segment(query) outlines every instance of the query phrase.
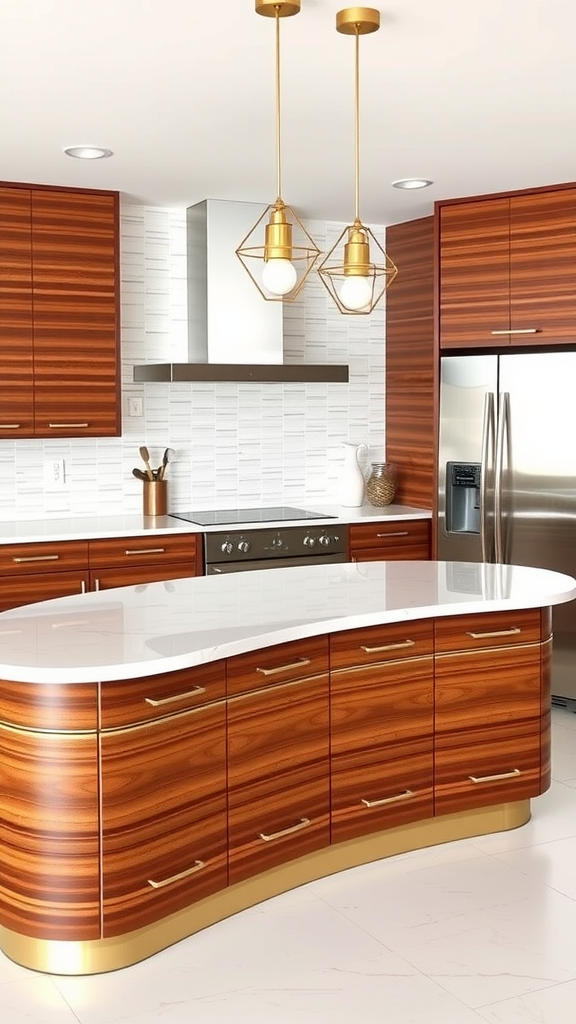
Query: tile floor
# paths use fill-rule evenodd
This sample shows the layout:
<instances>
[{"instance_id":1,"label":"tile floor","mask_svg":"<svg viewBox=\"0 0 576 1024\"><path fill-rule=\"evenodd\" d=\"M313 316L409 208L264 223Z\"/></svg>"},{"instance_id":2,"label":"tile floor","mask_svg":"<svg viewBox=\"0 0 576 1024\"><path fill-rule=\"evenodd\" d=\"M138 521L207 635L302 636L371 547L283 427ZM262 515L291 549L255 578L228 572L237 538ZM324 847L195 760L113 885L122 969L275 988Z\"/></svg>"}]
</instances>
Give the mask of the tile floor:
<instances>
[{"instance_id":1,"label":"tile floor","mask_svg":"<svg viewBox=\"0 0 576 1024\"><path fill-rule=\"evenodd\" d=\"M0 1020L5 1024L296 1024L573 1024L576 1020L576 715L565 710L553 709L553 788L533 803L533 820L519 830L414 852L318 881L222 922L139 965L118 972L87 978L48 977L22 969L0 955Z\"/></svg>"}]
</instances>

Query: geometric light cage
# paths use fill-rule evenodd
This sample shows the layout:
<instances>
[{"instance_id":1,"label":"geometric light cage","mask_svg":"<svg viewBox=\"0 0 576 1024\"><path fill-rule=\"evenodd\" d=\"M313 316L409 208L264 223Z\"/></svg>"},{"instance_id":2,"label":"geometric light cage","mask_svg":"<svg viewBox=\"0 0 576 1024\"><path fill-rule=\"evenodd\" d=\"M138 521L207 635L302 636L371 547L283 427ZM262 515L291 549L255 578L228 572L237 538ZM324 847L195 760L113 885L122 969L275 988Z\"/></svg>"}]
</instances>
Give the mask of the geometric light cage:
<instances>
[{"instance_id":1,"label":"geometric light cage","mask_svg":"<svg viewBox=\"0 0 576 1024\"><path fill-rule=\"evenodd\" d=\"M345 227L335 244L323 260L318 269L319 276L341 313L351 315L369 315L380 300L398 272L398 268L386 252L370 228L364 225L359 221L355 221L353 225ZM367 301L360 309L347 306L343 300L343 287L354 277L355 271L369 286L369 299L367 294ZM367 255L367 262L351 263L349 252L355 245Z\"/></svg>"},{"instance_id":2,"label":"geometric light cage","mask_svg":"<svg viewBox=\"0 0 576 1024\"><path fill-rule=\"evenodd\" d=\"M296 299L318 258L320 251L293 209L284 203L279 196L274 204L269 205L236 250L237 255L263 298L269 301L291 302ZM287 294L275 294L268 290L262 280L262 267L266 260L276 257L284 257L292 263L297 276L293 287Z\"/></svg>"}]
</instances>

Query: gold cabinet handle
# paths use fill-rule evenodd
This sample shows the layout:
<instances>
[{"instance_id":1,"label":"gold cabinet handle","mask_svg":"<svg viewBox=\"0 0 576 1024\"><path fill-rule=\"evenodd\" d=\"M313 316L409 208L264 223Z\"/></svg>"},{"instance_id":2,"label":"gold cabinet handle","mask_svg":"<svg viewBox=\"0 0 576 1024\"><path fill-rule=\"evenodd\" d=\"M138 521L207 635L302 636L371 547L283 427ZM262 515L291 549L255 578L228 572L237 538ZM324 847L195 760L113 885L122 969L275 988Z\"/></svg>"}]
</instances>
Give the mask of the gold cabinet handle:
<instances>
[{"instance_id":1,"label":"gold cabinet handle","mask_svg":"<svg viewBox=\"0 0 576 1024\"><path fill-rule=\"evenodd\" d=\"M415 642L408 639L403 641L374 647L369 647L365 645L360 645L360 649L366 653L370 654L375 653L388 651L390 650L403 649L415 646Z\"/></svg>"},{"instance_id":2,"label":"gold cabinet handle","mask_svg":"<svg viewBox=\"0 0 576 1024\"><path fill-rule=\"evenodd\" d=\"M501 780L516 777L522 774L519 769L514 769L510 771L502 773L479 777L472 775L468 776L469 780L476 784Z\"/></svg>"},{"instance_id":3,"label":"gold cabinet handle","mask_svg":"<svg viewBox=\"0 0 576 1024\"><path fill-rule=\"evenodd\" d=\"M49 428L87 428L90 424L87 422L49 422L48 424Z\"/></svg>"},{"instance_id":4,"label":"gold cabinet handle","mask_svg":"<svg viewBox=\"0 0 576 1024\"><path fill-rule=\"evenodd\" d=\"M536 334L541 330L537 328L533 328L531 329L512 329L492 330L490 333L493 335L515 335Z\"/></svg>"},{"instance_id":5,"label":"gold cabinet handle","mask_svg":"<svg viewBox=\"0 0 576 1024\"><path fill-rule=\"evenodd\" d=\"M125 549L125 555L130 556L142 554L161 554L165 553L165 548L161 547L156 548L138 549Z\"/></svg>"},{"instance_id":6,"label":"gold cabinet handle","mask_svg":"<svg viewBox=\"0 0 576 1024\"><path fill-rule=\"evenodd\" d=\"M258 833L258 837L265 842L269 842L296 832L306 827L311 824L311 819L304 817L296 824L287 828L271 834Z\"/></svg>"},{"instance_id":7,"label":"gold cabinet handle","mask_svg":"<svg viewBox=\"0 0 576 1024\"><path fill-rule=\"evenodd\" d=\"M371 801L366 799L362 799L361 803L368 808L377 807L393 803L411 798L414 795L412 790L406 790L394 796Z\"/></svg>"},{"instance_id":8,"label":"gold cabinet handle","mask_svg":"<svg viewBox=\"0 0 576 1024\"><path fill-rule=\"evenodd\" d=\"M377 533L376 535L379 539L392 537L396 537L409 536L409 530L405 530L403 531L398 531L382 533Z\"/></svg>"},{"instance_id":9,"label":"gold cabinet handle","mask_svg":"<svg viewBox=\"0 0 576 1024\"><path fill-rule=\"evenodd\" d=\"M189 691L164 698L156 699L148 697L144 698L145 702L151 706L156 707L172 703L178 701L197 696L205 692L205 687L198 686Z\"/></svg>"},{"instance_id":10,"label":"gold cabinet handle","mask_svg":"<svg viewBox=\"0 0 576 1024\"><path fill-rule=\"evenodd\" d=\"M310 664L310 659L306 658L301 658L294 662L289 663L273 668L256 668L256 672L263 674L264 676L268 676L280 673L285 671L303 667Z\"/></svg>"},{"instance_id":11,"label":"gold cabinet handle","mask_svg":"<svg viewBox=\"0 0 576 1024\"><path fill-rule=\"evenodd\" d=\"M521 629L513 626L512 628L504 630L480 632L468 632L465 634L474 639L478 639L500 637L521 634Z\"/></svg>"},{"instance_id":12,"label":"gold cabinet handle","mask_svg":"<svg viewBox=\"0 0 576 1024\"><path fill-rule=\"evenodd\" d=\"M15 429L19 429L21 425L20 423L0 423L0 429L6 429L4 430Z\"/></svg>"},{"instance_id":13,"label":"gold cabinet handle","mask_svg":"<svg viewBox=\"0 0 576 1024\"><path fill-rule=\"evenodd\" d=\"M205 866L205 862L197 859L191 867L168 878L157 881L150 879L146 881L152 888L157 889L163 888L187 877L199 871Z\"/></svg>"},{"instance_id":14,"label":"gold cabinet handle","mask_svg":"<svg viewBox=\"0 0 576 1024\"><path fill-rule=\"evenodd\" d=\"M23 556L13 557L13 563L23 563L45 561L53 561L58 560L60 556L57 554L51 554L47 555Z\"/></svg>"}]
</instances>

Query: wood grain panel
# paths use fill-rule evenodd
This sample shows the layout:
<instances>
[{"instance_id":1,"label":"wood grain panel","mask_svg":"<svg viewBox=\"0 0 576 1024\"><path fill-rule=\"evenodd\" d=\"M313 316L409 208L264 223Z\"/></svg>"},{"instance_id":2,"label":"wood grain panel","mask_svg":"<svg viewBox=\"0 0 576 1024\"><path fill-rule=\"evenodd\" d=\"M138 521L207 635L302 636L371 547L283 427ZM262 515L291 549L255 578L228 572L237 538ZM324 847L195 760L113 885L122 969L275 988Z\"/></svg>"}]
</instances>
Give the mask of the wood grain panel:
<instances>
[{"instance_id":1,"label":"wood grain panel","mask_svg":"<svg viewBox=\"0 0 576 1024\"><path fill-rule=\"evenodd\" d=\"M228 701L229 880L231 884L328 845L330 839L329 822L329 699L327 673L323 678L283 685Z\"/></svg>"},{"instance_id":2,"label":"wood grain panel","mask_svg":"<svg viewBox=\"0 0 576 1024\"><path fill-rule=\"evenodd\" d=\"M195 534L154 534L150 535L92 540L88 542L89 563L91 569L106 567L128 567L132 565L146 565L183 560L183 575L188 575L186 570L190 567L194 568L198 539Z\"/></svg>"},{"instance_id":3,"label":"wood grain panel","mask_svg":"<svg viewBox=\"0 0 576 1024\"><path fill-rule=\"evenodd\" d=\"M434 304L434 217L427 217L387 227L386 232L386 250L398 268L398 274L386 295L386 314L388 323L429 316Z\"/></svg>"},{"instance_id":4,"label":"wood grain panel","mask_svg":"<svg viewBox=\"0 0 576 1024\"><path fill-rule=\"evenodd\" d=\"M511 227L510 232L511 255L510 259L511 311L511 328L518 330L536 328L538 332L532 342L542 346L576 341L576 302L574 284L576 277L576 187L534 194L513 196L510 202ZM510 338L512 344L526 344L526 337L518 336Z\"/></svg>"},{"instance_id":5,"label":"wood grain panel","mask_svg":"<svg viewBox=\"0 0 576 1024\"><path fill-rule=\"evenodd\" d=\"M118 197L116 193L98 194L32 189L35 414L37 436L114 436L120 433L119 401L118 278ZM49 426L55 424L89 424L85 427Z\"/></svg>"},{"instance_id":6,"label":"wood grain panel","mask_svg":"<svg viewBox=\"0 0 576 1024\"><path fill-rule=\"evenodd\" d=\"M386 361L386 392L398 390L408 398L412 394L417 396L418 406L423 402L429 406L433 398L436 364L433 339L434 331L434 318L430 315L425 318L400 321L392 323L387 330Z\"/></svg>"},{"instance_id":7,"label":"wood grain panel","mask_svg":"<svg viewBox=\"0 0 576 1024\"><path fill-rule=\"evenodd\" d=\"M328 637L319 637L283 644L238 656L227 661L227 696L232 696L285 682L291 682L310 677L324 675L328 670Z\"/></svg>"},{"instance_id":8,"label":"wood grain panel","mask_svg":"<svg viewBox=\"0 0 576 1024\"><path fill-rule=\"evenodd\" d=\"M540 610L520 610L486 613L453 617L439 618L435 620L435 645L437 654L451 651L478 650L489 648L537 643L541 638L541 619Z\"/></svg>"},{"instance_id":9,"label":"wood grain panel","mask_svg":"<svg viewBox=\"0 0 576 1024\"><path fill-rule=\"evenodd\" d=\"M0 786L2 794L0 809L0 847L2 854L0 877L0 925L25 935L45 939L75 941L98 938L100 934L99 851L97 742L95 734L76 735L29 733L0 726Z\"/></svg>"},{"instance_id":10,"label":"wood grain panel","mask_svg":"<svg viewBox=\"0 0 576 1024\"><path fill-rule=\"evenodd\" d=\"M34 418L32 382L33 361L31 233L31 204L29 191L0 187L0 352L1 375L0 396L0 438L27 436L33 434Z\"/></svg>"},{"instance_id":11,"label":"wood grain panel","mask_svg":"<svg viewBox=\"0 0 576 1024\"><path fill-rule=\"evenodd\" d=\"M331 679L341 670L357 670L362 673L359 680L365 678L364 670L371 666L391 661L396 663L401 659L427 657L433 655L433 620L416 620L343 631L330 635L330 655Z\"/></svg>"},{"instance_id":12,"label":"wood grain panel","mask_svg":"<svg viewBox=\"0 0 576 1024\"><path fill-rule=\"evenodd\" d=\"M169 562L153 566L135 565L122 568L108 568L96 569L90 573L90 590L104 590L119 587L136 585L142 588L151 583L166 581L166 590L170 589L167 581L181 579L185 577L195 575L195 565L181 562Z\"/></svg>"},{"instance_id":13,"label":"wood grain panel","mask_svg":"<svg viewBox=\"0 0 576 1024\"><path fill-rule=\"evenodd\" d=\"M336 842L433 816L433 660L431 655L426 658L351 668L331 674L331 839Z\"/></svg>"},{"instance_id":14,"label":"wood grain panel","mask_svg":"<svg viewBox=\"0 0 576 1024\"><path fill-rule=\"evenodd\" d=\"M86 569L88 564L88 543L80 541L58 542L45 542L0 545L0 576L7 575L11 577L33 573L37 574L43 571L50 573L75 569Z\"/></svg>"},{"instance_id":15,"label":"wood grain panel","mask_svg":"<svg viewBox=\"0 0 576 1024\"><path fill-rule=\"evenodd\" d=\"M0 683L0 722L28 729L60 731L96 730L98 722L98 696L97 685L92 683L58 684L34 684L10 681L2 679Z\"/></svg>"},{"instance_id":16,"label":"wood grain panel","mask_svg":"<svg viewBox=\"0 0 576 1024\"><path fill-rule=\"evenodd\" d=\"M101 739L102 776L103 884L104 936L116 935L151 923L225 887L227 880L226 847L226 705L222 702L151 724L104 734Z\"/></svg>"},{"instance_id":17,"label":"wood grain panel","mask_svg":"<svg viewBox=\"0 0 576 1024\"><path fill-rule=\"evenodd\" d=\"M351 524L350 529L350 561L385 560L427 559L430 555L430 520L412 520L402 522L381 524Z\"/></svg>"},{"instance_id":18,"label":"wood grain panel","mask_svg":"<svg viewBox=\"0 0 576 1024\"><path fill-rule=\"evenodd\" d=\"M437 655L435 686L435 814L445 813L533 796L541 791L540 769L541 711L540 646L512 645L506 649L477 651L456 655ZM513 772L520 773L507 778L475 782L470 777L484 778Z\"/></svg>"},{"instance_id":19,"label":"wood grain panel","mask_svg":"<svg viewBox=\"0 0 576 1024\"><path fill-rule=\"evenodd\" d=\"M26 574L13 579L9 577L0 577L0 612L32 603L67 596L78 595L89 589L89 579L88 572L75 571L38 574Z\"/></svg>"},{"instance_id":20,"label":"wood grain panel","mask_svg":"<svg viewBox=\"0 0 576 1024\"><path fill-rule=\"evenodd\" d=\"M496 339L491 332L495 329L507 330L510 325L510 199L488 199L459 203L438 205L440 238L439 298L440 308L440 348L493 347L498 344L509 344L509 338Z\"/></svg>"},{"instance_id":21,"label":"wood grain panel","mask_svg":"<svg viewBox=\"0 0 576 1024\"><path fill-rule=\"evenodd\" d=\"M541 785L540 792L545 792L551 786L552 732L552 705L551 701L552 675L552 664L553 644L551 640L543 644L541 650L541 699L540 722L541 726L540 749L540 771Z\"/></svg>"},{"instance_id":22,"label":"wood grain panel","mask_svg":"<svg viewBox=\"0 0 576 1024\"><path fill-rule=\"evenodd\" d=\"M105 730L125 727L129 725L154 720L225 698L226 682L224 660L196 667L137 679L116 681L112 684L101 684L101 727Z\"/></svg>"}]
</instances>

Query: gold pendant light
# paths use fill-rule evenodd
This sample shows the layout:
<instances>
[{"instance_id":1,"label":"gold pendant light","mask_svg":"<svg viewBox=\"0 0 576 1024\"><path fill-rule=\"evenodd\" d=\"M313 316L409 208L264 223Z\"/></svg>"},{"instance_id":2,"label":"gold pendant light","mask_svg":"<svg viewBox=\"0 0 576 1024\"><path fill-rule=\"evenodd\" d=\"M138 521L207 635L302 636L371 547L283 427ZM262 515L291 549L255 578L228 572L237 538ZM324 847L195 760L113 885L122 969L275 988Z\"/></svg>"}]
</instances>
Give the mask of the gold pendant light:
<instances>
[{"instance_id":1,"label":"gold pendant light","mask_svg":"<svg viewBox=\"0 0 576 1024\"><path fill-rule=\"evenodd\" d=\"M355 215L354 222L345 228L335 244L318 268L319 276L342 314L361 315L370 314L398 272L397 267L384 250L369 227L362 224L359 212L359 178L360 174L359 141L359 36L377 31L380 26L380 14L378 10L361 7L352 7L337 13L336 26L338 32L355 36Z\"/></svg>"},{"instance_id":2,"label":"gold pendant light","mask_svg":"<svg viewBox=\"0 0 576 1024\"><path fill-rule=\"evenodd\" d=\"M296 298L320 254L319 250L293 210L285 204L281 196L281 135L280 112L280 19L300 12L300 0L289 2L282 0L256 0L255 7L257 14L275 18L276 28L276 151L277 197L274 204L269 205L236 250L237 255L264 299L271 301L291 301Z\"/></svg>"}]
</instances>

